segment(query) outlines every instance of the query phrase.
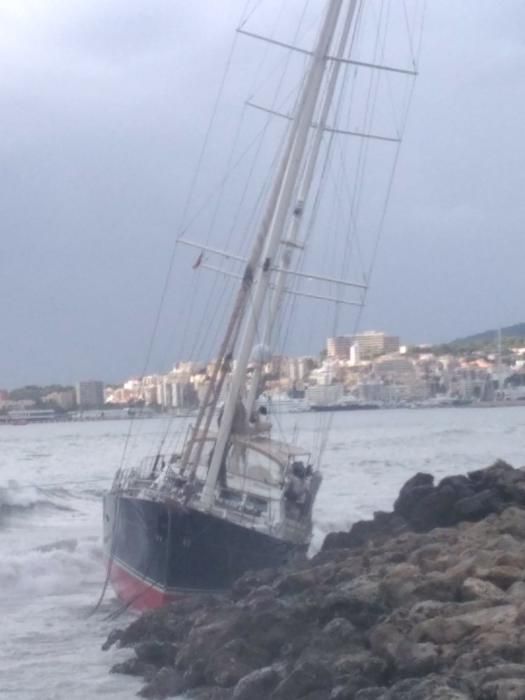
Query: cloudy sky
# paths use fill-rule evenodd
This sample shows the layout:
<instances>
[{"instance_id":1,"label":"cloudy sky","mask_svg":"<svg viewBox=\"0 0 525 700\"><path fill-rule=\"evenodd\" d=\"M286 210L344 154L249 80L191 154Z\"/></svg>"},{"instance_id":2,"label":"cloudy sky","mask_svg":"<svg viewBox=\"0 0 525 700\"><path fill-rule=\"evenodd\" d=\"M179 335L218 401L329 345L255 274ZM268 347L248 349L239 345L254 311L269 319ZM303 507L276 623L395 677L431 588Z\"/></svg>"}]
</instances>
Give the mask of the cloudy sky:
<instances>
[{"instance_id":1,"label":"cloudy sky","mask_svg":"<svg viewBox=\"0 0 525 700\"><path fill-rule=\"evenodd\" d=\"M89 377L117 380L141 372L174 239L227 55L244 2L157 0L0 0L0 223L0 283L1 305L0 386L11 387L27 383L70 382ZM523 279L525 200L523 113L525 102L525 5L518 0L428 0L419 75L363 326L396 332L408 341L440 341L489 328L523 321ZM156 368L173 359L159 356ZM176 324L178 319L167 316L163 323Z\"/></svg>"}]
</instances>

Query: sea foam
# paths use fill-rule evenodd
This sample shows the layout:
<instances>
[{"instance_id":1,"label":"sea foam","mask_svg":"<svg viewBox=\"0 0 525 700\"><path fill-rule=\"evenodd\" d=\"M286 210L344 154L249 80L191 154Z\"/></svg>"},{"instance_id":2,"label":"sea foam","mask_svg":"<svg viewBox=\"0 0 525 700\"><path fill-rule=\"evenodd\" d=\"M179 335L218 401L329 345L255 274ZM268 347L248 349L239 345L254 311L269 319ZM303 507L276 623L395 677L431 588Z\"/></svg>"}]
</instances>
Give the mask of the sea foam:
<instances>
[{"instance_id":1,"label":"sea foam","mask_svg":"<svg viewBox=\"0 0 525 700\"><path fill-rule=\"evenodd\" d=\"M0 564L0 588L13 594L60 595L77 592L85 584L97 586L104 578L101 548L97 541L90 540L80 540L70 539L57 541L26 552L4 555Z\"/></svg>"}]
</instances>

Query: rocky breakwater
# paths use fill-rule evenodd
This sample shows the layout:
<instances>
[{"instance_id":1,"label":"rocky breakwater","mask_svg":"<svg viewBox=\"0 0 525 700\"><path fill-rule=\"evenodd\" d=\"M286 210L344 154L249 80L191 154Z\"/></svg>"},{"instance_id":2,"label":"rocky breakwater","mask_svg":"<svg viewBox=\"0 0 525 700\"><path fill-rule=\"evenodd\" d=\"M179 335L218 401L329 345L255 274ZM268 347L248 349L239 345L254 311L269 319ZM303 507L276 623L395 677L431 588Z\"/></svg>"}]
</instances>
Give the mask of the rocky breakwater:
<instances>
[{"instance_id":1,"label":"rocky breakwater","mask_svg":"<svg viewBox=\"0 0 525 700\"><path fill-rule=\"evenodd\" d=\"M465 476L448 477L435 486L430 475L418 474L404 485L391 513L377 513L373 520L356 523L349 532L329 534L319 554L288 569L246 573L227 597L191 598L173 606L141 616L126 629L114 632L106 643L134 647L134 656L112 670L144 676L146 683L141 693L145 697L165 697L177 695L204 700L468 700L525 700L525 471L500 462Z\"/></svg>"}]
</instances>

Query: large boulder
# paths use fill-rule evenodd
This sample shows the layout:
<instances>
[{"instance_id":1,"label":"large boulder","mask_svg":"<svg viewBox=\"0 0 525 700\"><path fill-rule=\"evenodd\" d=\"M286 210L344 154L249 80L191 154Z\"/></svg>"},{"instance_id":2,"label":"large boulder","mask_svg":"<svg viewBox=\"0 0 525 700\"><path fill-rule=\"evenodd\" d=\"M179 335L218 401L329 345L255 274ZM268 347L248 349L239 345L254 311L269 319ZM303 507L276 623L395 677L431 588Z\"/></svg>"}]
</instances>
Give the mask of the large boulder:
<instances>
[{"instance_id":1,"label":"large boulder","mask_svg":"<svg viewBox=\"0 0 525 700\"><path fill-rule=\"evenodd\" d=\"M281 680L279 671L274 666L256 669L239 680L233 691L232 700L266 700Z\"/></svg>"}]
</instances>

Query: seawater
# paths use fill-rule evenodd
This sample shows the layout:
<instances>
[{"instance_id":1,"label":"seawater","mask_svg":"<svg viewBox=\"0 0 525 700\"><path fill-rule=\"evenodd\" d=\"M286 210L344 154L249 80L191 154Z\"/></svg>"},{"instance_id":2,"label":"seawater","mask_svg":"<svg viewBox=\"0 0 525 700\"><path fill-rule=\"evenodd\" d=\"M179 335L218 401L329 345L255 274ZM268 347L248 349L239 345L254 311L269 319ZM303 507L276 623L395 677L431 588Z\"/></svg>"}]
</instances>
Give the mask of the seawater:
<instances>
[{"instance_id":1,"label":"seawater","mask_svg":"<svg viewBox=\"0 0 525 700\"><path fill-rule=\"evenodd\" d=\"M22 700L85 700L108 697L128 700L141 688L138 680L108 673L111 665L130 655L128 650L100 651L108 631L133 619L127 612L115 620L109 619L121 608L109 589L100 608L92 613L104 582L101 543L101 496L122 460L126 444L126 465L156 451L167 430L183 437L188 422L161 418L134 422L112 421L0 427L0 697ZM376 510L389 510L402 483L417 471L431 472L438 478L488 465L499 457L518 467L525 463L525 407L473 409L384 410L325 414L291 414L278 416L274 430L276 437L296 438L313 450L326 435L324 429L331 422L322 464L323 481L316 504L313 550L319 547L325 534L332 529L347 529L353 521L370 516Z\"/></svg>"}]
</instances>

